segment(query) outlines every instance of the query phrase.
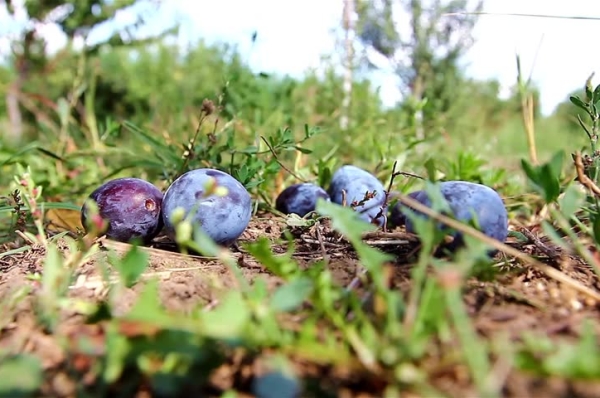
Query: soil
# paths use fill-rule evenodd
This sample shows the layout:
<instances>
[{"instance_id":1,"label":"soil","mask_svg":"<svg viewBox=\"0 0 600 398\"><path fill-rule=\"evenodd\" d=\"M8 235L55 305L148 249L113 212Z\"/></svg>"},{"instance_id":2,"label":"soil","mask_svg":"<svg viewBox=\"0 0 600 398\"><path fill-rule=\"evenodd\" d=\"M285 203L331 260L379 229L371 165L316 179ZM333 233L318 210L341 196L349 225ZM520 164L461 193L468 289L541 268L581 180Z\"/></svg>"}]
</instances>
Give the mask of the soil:
<instances>
[{"instance_id":1,"label":"soil","mask_svg":"<svg viewBox=\"0 0 600 398\"><path fill-rule=\"evenodd\" d=\"M598 319L598 304L585 295L555 281L539 271L501 253L496 258L511 270L492 281L469 280L465 290L464 299L479 334L485 337L504 336L510 341L521 339L524 333L537 332L551 338L580 338L584 319ZM40 293L40 283L28 276L42 271L45 252L43 247L35 246L29 250L0 258L0 352L33 354L41 359L45 373L45 382L40 396L74 397L77 383L94 381L75 378L66 371L64 365L68 355L63 339L84 331L92 338L102 332L93 325L84 324L84 318L72 308L63 308L58 329L51 334L37 323L32 306L32 296ZM150 255L150 265L144 276L159 277L160 299L167 309L188 312L200 305L209 309L217 302L219 291L236 288L236 281L225 266L214 259L178 254L165 237L159 237L151 247L145 249ZM331 230L325 227L296 233L295 259L304 267L325 257L336 281L345 286L351 284L359 272L355 254L347 242L332 238ZM495 371L505 397L600 397L600 383L572 381L559 378L544 378L522 372L512 371L510 364L497 363ZM531 241L524 243L509 240L509 244L523 252L536 255L541 260L588 287L600 291L600 282L592 270L576 257L560 255L560 249L553 247L546 241L535 238L537 231L530 228ZM337 389L338 397L374 397L381 393L381 384L374 378L300 362L296 366L297 373L308 377L319 376ZM418 247L418 243L411 235L395 230L388 233L377 233L365 239L370 243L398 256L389 282L406 294L410 288L411 255ZM422 363L434 388L452 397L476 396L466 370L458 366L440 363L433 354ZM106 296L107 288L102 282L97 265L107 251L103 250L76 270L77 277L69 291L70 297L87 300L100 300ZM286 226L284 219L268 214L253 219L239 242L252 241L264 236L271 240L275 253L284 253L287 248L280 239ZM233 361L229 368L220 368L211 378L212 392L204 396L219 396L222 389L246 384L253 371ZM244 276L251 282L257 277L266 278L270 287L276 287L281 281L268 272L248 254L237 247L234 252ZM121 290L115 314L123 314L132 306L145 283L140 283L132 288ZM31 290L11 308L2 306L23 286ZM102 246L123 253L129 245L103 240ZM137 397L152 396L141 387ZM0 249L0 253L15 247L8 245Z\"/></svg>"}]
</instances>

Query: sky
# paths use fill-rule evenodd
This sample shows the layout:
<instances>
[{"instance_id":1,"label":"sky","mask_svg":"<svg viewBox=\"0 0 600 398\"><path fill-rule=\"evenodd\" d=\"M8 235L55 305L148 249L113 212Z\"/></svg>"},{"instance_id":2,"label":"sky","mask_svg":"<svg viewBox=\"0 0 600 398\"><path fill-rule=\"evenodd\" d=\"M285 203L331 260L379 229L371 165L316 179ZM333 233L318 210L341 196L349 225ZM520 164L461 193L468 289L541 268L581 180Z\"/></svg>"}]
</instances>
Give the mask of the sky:
<instances>
[{"instance_id":1,"label":"sky","mask_svg":"<svg viewBox=\"0 0 600 398\"><path fill-rule=\"evenodd\" d=\"M499 79L505 95L516 80L516 53L521 55L523 74L530 75L541 91L542 113L548 114L575 89L582 87L591 72L597 73L594 83L600 82L600 54L597 43L600 27L600 0L484 0L484 12L495 13L542 14L546 15L598 17L599 20L580 20L491 15L481 15L474 32L475 43L464 59L467 76L479 79ZM153 20L150 30L158 30L176 21L181 22L181 32L177 40L182 46L200 37L211 43L218 41L235 43L251 67L257 72L267 72L300 76L309 68L320 68L322 56L334 54L336 43L332 31L339 26L342 13L343 0L251 0L164 0L158 18ZM380 73L371 79L379 89L384 103L391 105L402 98L393 75ZM64 41L56 29L47 28L45 34L52 38L51 46L60 47ZM120 15L117 23L129 20L132 15ZM6 51L6 43L0 39L0 52ZM252 45L251 36L254 31L258 32L256 42ZM0 22L0 37L7 26Z\"/></svg>"}]
</instances>

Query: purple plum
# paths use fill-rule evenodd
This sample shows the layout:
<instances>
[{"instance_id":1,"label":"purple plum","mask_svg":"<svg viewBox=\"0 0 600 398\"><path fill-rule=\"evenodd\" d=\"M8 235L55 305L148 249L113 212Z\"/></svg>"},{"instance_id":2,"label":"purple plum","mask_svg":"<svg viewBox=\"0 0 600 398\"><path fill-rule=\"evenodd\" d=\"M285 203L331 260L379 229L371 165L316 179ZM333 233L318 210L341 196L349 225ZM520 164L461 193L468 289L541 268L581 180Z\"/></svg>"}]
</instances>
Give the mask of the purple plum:
<instances>
[{"instance_id":1,"label":"purple plum","mask_svg":"<svg viewBox=\"0 0 600 398\"><path fill-rule=\"evenodd\" d=\"M310 183L300 183L289 186L280 193L276 200L276 209L285 214L294 213L302 217L315 210L317 199L320 198L330 201L330 198L327 192L322 188L317 185Z\"/></svg>"},{"instance_id":2,"label":"purple plum","mask_svg":"<svg viewBox=\"0 0 600 398\"><path fill-rule=\"evenodd\" d=\"M144 243L149 243L160 231L163 225L161 214L161 210L163 198L162 192L154 185L144 180L136 178L119 178L107 182L99 187L90 194L89 198L97 204L99 215L109 223L106 232L106 236L113 240L124 242L130 242L134 240L139 240ZM88 205L82 205L81 217L82 225L86 226L89 212Z\"/></svg>"}]
</instances>

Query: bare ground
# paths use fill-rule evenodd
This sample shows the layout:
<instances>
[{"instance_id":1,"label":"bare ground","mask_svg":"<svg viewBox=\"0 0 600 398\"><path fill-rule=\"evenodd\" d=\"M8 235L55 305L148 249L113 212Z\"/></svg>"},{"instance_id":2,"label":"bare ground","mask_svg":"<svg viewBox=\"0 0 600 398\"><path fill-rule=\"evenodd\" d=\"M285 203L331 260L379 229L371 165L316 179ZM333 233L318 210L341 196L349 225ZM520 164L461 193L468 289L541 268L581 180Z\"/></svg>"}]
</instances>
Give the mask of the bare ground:
<instances>
[{"instance_id":1,"label":"bare ground","mask_svg":"<svg viewBox=\"0 0 600 398\"><path fill-rule=\"evenodd\" d=\"M511 270L492 282L469 281L463 297L480 335L486 337L504 335L514 341L520 339L524 332L537 332L551 338L580 338L582 320L599 318L597 303L536 271L501 254L497 259L506 261ZM46 374L41 396L74 397L77 383L94 383L94 377L85 358L74 356L66 350L65 340L84 335L101 345L103 331L99 325L84 325L84 318L73 307L62 310L60 327L53 334L43 330L36 321L31 297L39 292L40 284L27 276L42 271L45 250L39 246L28 251L0 258L0 303L5 303L26 285L32 290L11 308L0 306L0 352L33 354L41 359ZM153 248L149 248L151 263L146 273L160 278L160 299L167 309L179 311L188 311L201 305L209 307L218 299L218 291L236 288L236 282L225 266L215 260L173 253L173 246L159 240ZM505 397L600 397L600 383L566 380L558 378L541 378L521 372L512 371L508 364L499 363L495 371ZM326 231L308 231L296 237L296 260L305 267L327 255L335 280L346 287L358 273L355 253L347 243L328 240ZM328 387L336 389L339 397L373 397L381 395L382 381L367 372L333 369L299 361L296 365L298 374L319 379ZM525 244L508 241L512 246L536 256L586 286L600 290L599 279L584 263L573 257L552 256L559 250L542 241L533 240ZM474 396L467 369L441 361L434 353L422 363L432 384L439 390L452 397ZM411 286L409 253L414 252L416 243L393 243L403 236L400 230L374 236L370 243L398 255L391 280L394 286L407 294ZM88 300L104 299L107 290L99 275L96 256L76 271L77 277L70 289L70 297ZM233 386L246 390L257 364L232 361L229 366L218 369L211 377L212 392L207 396L218 396L218 392ZM285 225L283 220L267 214L253 220L240 241L252 241L264 235L274 242L280 238ZM251 281L258 277L267 278L270 286L275 287L280 281L268 272L248 254L237 252L236 257L245 277ZM122 292L115 310L116 314L126 312L136 300L143 282ZM81 371L84 377L77 378L65 370L65 361ZM122 252L128 245L105 241L106 246ZM274 251L282 253L287 249L284 245L273 243ZM152 395L141 385L137 396L145 397ZM14 247L6 246L0 252Z\"/></svg>"}]
</instances>

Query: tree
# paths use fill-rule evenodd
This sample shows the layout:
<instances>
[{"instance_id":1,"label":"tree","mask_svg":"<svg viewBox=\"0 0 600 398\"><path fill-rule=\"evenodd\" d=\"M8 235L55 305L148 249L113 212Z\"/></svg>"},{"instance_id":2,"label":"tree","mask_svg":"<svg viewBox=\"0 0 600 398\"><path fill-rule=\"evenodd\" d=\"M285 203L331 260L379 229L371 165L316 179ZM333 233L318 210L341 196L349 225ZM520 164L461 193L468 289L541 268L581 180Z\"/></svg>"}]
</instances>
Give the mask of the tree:
<instances>
[{"instance_id":1,"label":"tree","mask_svg":"<svg viewBox=\"0 0 600 398\"><path fill-rule=\"evenodd\" d=\"M481 10L483 4L482 0L469 9L467 0L452 0L448 1L436 0L357 0L358 23L357 28L358 38L367 50L367 61L370 67L378 67L369 54L376 55L386 60L394 73L398 76L401 92L408 93L408 98L404 105L407 110L415 115L414 120L418 139L424 138L424 127L435 126L437 118L450 110L463 80L459 61L473 43L472 31L476 22L476 16L469 14Z\"/></svg>"},{"instance_id":2,"label":"tree","mask_svg":"<svg viewBox=\"0 0 600 398\"><path fill-rule=\"evenodd\" d=\"M174 32L174 27L147 38L137 37L138 30L145 25L146 19L140 10L144 4L150 6L160 3L156 1L128 0L70 0L66 1L48 0L33 0L25 1L5 0L0 3L14 21L21 20L20 15L26 15L26 20L20 32L11 38L11 53L10 60L14 69L14 77L8 88L6 95L6 103L10 126L8 133L10 139L19 140L23 133L23 124L20 104L22 99L24 84L30 76L44 73L47 65L47 55L46 48L48 38L42 35L42 29L51 25L58 27L67 38L67 47L72 49L75 43L80 43L82 47L79 51L86 56L93 56L103 45L116 46L126 46L156 40ZM133 22L117 28L113 27L112 31L107 38L99 42L91 43L87 38L99 27L107 27L121 11L137 14L137 19Z\"/></svg>"}]
</instances>

